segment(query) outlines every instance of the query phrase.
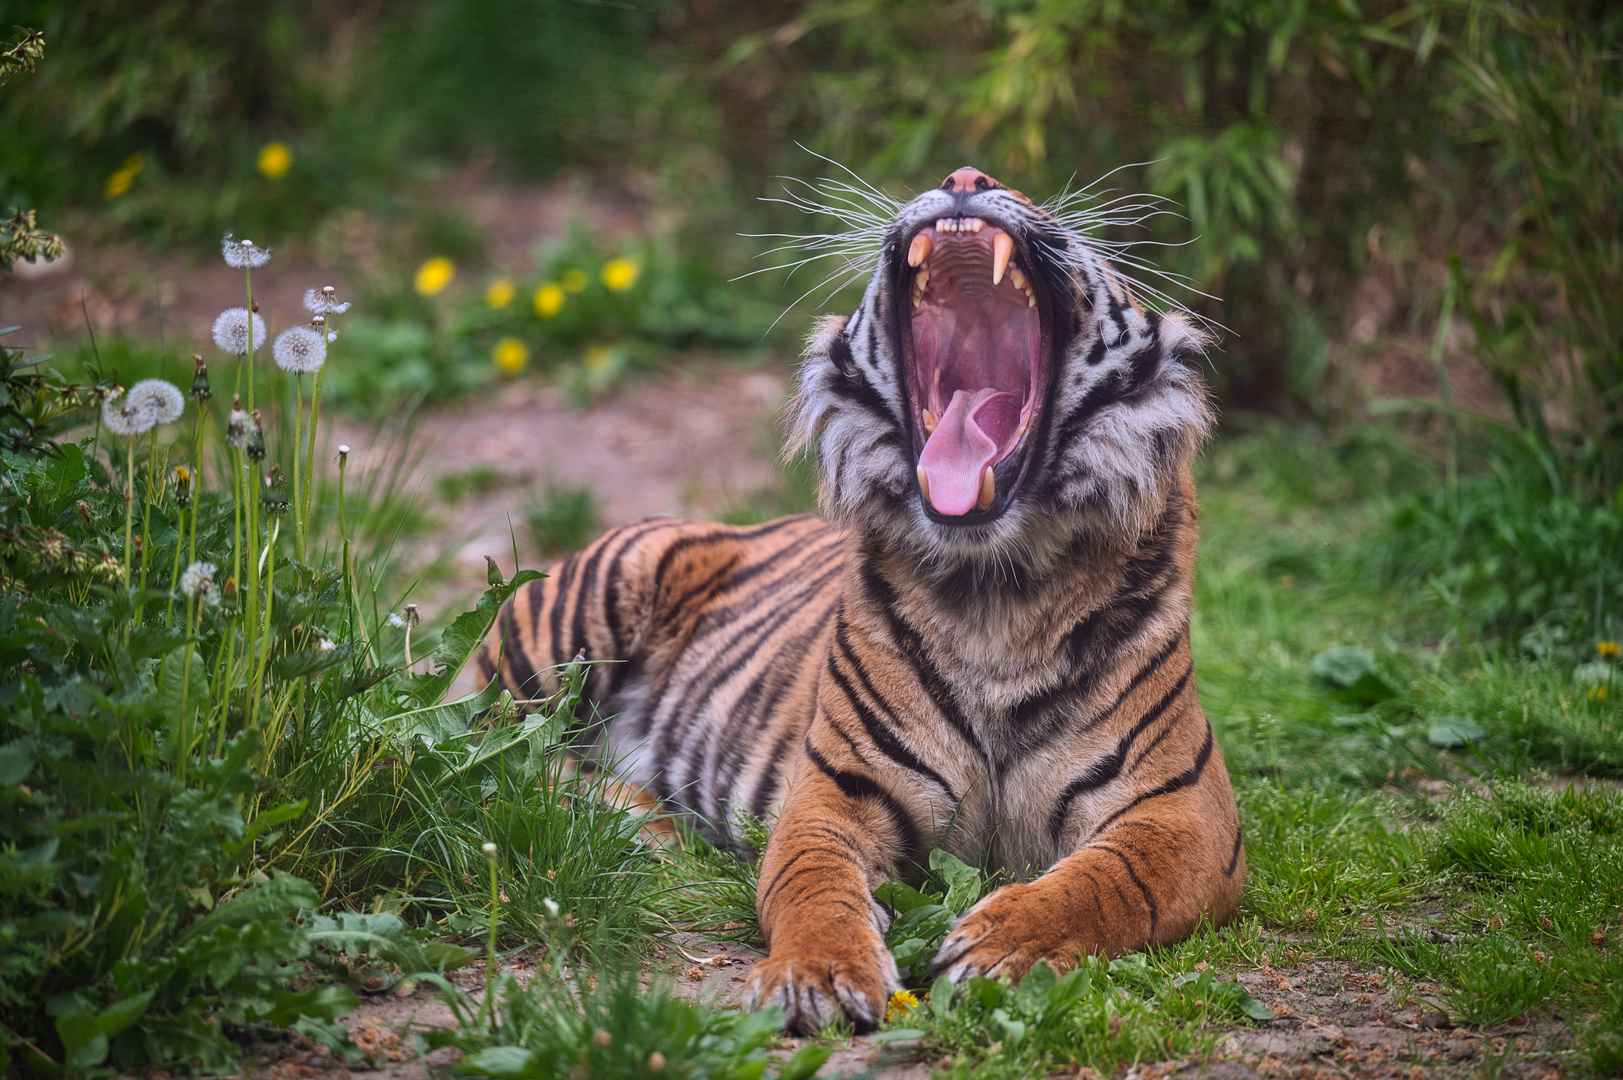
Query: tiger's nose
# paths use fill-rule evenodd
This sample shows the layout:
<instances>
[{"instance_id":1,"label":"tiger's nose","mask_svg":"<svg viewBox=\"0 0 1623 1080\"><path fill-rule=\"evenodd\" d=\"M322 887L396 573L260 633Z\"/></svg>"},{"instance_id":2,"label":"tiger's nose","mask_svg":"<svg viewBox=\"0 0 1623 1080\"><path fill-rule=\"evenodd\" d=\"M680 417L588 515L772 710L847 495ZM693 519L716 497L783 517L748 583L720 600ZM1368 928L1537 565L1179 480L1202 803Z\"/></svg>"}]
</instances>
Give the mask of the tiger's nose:
<instances>
[{"instance_id":1,"label":"tiger's nose","mask_svg":"<svg viewBox=\"0 0 1623 1080\"><path fill-rule=\"evenodd\" d=\"M941 186L942 190L952 193L972 193L996 188L1001 186L988 175L975 168L966 166L955 171L946 178Z\"/></svg>"}]
</instances>

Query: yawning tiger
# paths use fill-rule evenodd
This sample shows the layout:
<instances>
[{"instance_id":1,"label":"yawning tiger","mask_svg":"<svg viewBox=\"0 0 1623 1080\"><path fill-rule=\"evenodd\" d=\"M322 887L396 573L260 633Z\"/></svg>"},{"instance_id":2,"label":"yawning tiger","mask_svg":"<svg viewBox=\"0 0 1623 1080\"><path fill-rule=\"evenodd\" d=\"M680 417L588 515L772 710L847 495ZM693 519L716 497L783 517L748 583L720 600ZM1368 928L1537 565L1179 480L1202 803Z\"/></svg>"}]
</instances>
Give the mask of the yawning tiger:
<instances>
[{"instance_id":1,"label":"yawning tiger","mask_svg":"<svg viewBox=\"0 0 1623 1080\"><path fill-rule=\"evenodd\" d=\"M618 763L621 777L725 844L738 810L778 816L759 877L758 909L771 954L755 966L746 987L751 1003L781 1005L790 1029L805 1032L843 1015L860 1030L875 1027L899 978L882 938L885 914L871 890L939 846L969 862L1031 880L1001 888L963 915L934 960L938 973L1020 976L1041 957L1063 967L1085 952L1113 954L1186 935L1203 916L1221 924L1234 913L1246 874L1238 818L1221 754L1197 698L1188 635L1197 526L1190 464L1212 424L1204 383L1193 364L1205 342L1186 317L1143 310L1099 249L1057 214L967 167L900 208L886 229L863 301L853 316L825 318L805 350L793 412L793 449L815 445L826 520L804 515L749 528L657 519L615 529L515 596L488 639L479 663L522 699L536 696L572 656L624 662L596 666L586 689L604 718L586 752Z\"/></svg>"}]
</instances>

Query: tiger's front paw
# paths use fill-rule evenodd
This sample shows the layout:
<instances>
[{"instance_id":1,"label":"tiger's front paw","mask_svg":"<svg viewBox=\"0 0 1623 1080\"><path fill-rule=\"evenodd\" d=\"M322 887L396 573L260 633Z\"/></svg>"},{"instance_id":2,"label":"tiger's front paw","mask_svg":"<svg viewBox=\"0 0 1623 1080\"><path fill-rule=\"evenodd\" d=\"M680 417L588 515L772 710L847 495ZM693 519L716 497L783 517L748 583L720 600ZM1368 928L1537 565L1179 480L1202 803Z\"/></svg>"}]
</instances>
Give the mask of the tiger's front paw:
<instances>
[{"instance_id":1,"label":"tiger's front paw","mask_svg":"<svg viewBox=\"0 0 1623 1080\"><path fill-rule=\"evenodd\" d=\"M1033 885L1013 884L1000 889L970 909L944 941L931 966L934 976L948 975L956 984L978 975L995 978L1007 973L1017 981L1040 959L1063 963L1073 960L1071 944L1063 928L1064 920L1051 906L1043 890Z\"/></svg>"},{"instance_id":2,"label":"tiger's front paw","mask_svg":"<svg viewBox=\"0 0 1623 1080\"><path fill-rule=\"evenodd\" d=\"M745 989L744 1006L751 1011L776 1005L783 1010L785 1029L793 1034L810 1035L841 1016L862 1033L875 1030L883 1017L888 999L902 984L890 953L878 936L871 932L858 942L821 941L814 947L775 947L771 955L754 966Z\"/></svg>"}]
</instances>

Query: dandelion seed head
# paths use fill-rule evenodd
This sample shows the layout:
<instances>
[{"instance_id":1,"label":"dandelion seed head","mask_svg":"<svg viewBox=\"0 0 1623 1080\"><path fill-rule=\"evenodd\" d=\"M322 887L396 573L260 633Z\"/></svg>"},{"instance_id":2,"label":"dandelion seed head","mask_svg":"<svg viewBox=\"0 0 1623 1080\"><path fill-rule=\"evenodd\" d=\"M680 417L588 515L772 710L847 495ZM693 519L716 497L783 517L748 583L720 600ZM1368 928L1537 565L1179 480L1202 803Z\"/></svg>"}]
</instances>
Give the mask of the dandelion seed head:
<instances>
[{"instance_id":1,"label":"dandelion seed head","mask_svg":"<svg viewBox=\"0 0 1623 1080\"><path fill-rule=\"evenodd\" d=\"M557 919L560 911L559 906L552 898L543 898L542 904L547 914L547 917L551 919Z\"/></svg>"},{"instance_id":2,"label":"dandelion seed head","mask_svg":"<svg viewBox=\"0 0 1623 1080\"><path fill-rule=\"evenodd\" d=\"M245 239L239 241L229 232L222 238L222 256L227 265L234 268L249 269L258 268L267 264L271 258L271 249L257 247L251 240Z\"/></svg>"},{"instance_id":3,"label":"dandelion seed head","mask_svg":"<svg viewBox=\"0 0 1623 1080\"><path fill-rule=\"evenodd\" d=\"M217 569L214 563L204 561L197 561L190 564L181 575L180 586L182 594L190 598L200 600L209 605L214 606L219 604L220 598L214 579Z\"/></svg>"},{"instance_id":4,"label":"dandelion seed head","mask_svg":"<svg viewBox=\"0 0 1623 1080\"><path fill-rule=\"evenodd\" d=\"M228 417L226 436L228 444L237 450L246 449L253 431L254 425L251 415L242 409L240 396L234 398L233 408Z\"/></svg>"},{"instance_id":5,"label":"dandelion seed head","mask_svg":"<svg viewBox=\"0 0 1623 1080\"><path fill-rule=\"evenodd\" d=\"M165 380L153 378L139 381L130 390L126 400L129 404L148 411L152 418L152 424L172 424L180 418L184 410L185 397L178 388Z\"/></svg>"},{"instance_id":6,"label":"dandelion seed head","mask_svg":"<svg viewBox=\"0 0 1623 1080\"><path fill-rule=\"evenodd\" d=\"M337 300L335 287L329 285L319 289L310 289L305 292L303 302L307 310L316 315L341 314L348 311L352 305L351 302L341 302Z\"/></svg>"},{"instance_id":7,"label":"dandelion seed head","mask_svg":"<svg viewBox=\"0 0 1623 1080\"><path fill-rule=\"evenodd\" d=\"M128 438L136 437L150 430L157 422L155 415L147 408L130 399L119 400L109 397L103 404L103 423L114 434Z\"/></svg>"},{"instance_id":8,"label":"dandelion seed head","mask_svg":"<svg viewBox=\"0 0 1623 1080\"><path fill-rule=\"evenodd\" d=\"M405 628L407 624L405 620L399 613L391 612L386 621L387 625L396 629L401 629Z\"/></svg>"},{"instance_id":9,"label":"dandelion seed head","mask_svg":"<svg viewBox=\"0 0 1623 1080\"><path fill-rule=\"evenodd\" d=\"M257 314L240 307L224 310L216 319L212 328L212 337L217 347L227 354L240 356L247 355L250 350L250 325L252 337L252 348L257 349L263 346L267 332L264 320Z\"/></svg>"},{"instance_id":10,"label":"dandelion seed head","mask_svg":"<svg viewBox=\"0 0 1623 1080\"><path fill-rule=\"evenodd\" d=\"M318 638L314 644L315 651L324 655L333 652L335 648L335 644L329 639L323 636Z\"/></svg>"},{"instance_id":11,"label":"dandelion seed head","mask_svg":"<svg viewBox=\"0 0 1623 1080\"><path fill-rule=\"evenodd\" d=\"M485 855L490 858L494 858L497 853L497 846L492 842L487 841L482 845L482 849Z\"/></svg>"},{"instance_id":12,"label":"dandelion seed head","mask_svg":"<svg viewBox=\"0 0 1623 1080\"><path fill-rule=\"evenodd\" d=\"M294 326L283 330L276 339L273 346L273 356L277 365L285 371L297 374L315 373L322 367L326 358L326 342L322 334L308 327Z\"/></svg>"}]
</instances>

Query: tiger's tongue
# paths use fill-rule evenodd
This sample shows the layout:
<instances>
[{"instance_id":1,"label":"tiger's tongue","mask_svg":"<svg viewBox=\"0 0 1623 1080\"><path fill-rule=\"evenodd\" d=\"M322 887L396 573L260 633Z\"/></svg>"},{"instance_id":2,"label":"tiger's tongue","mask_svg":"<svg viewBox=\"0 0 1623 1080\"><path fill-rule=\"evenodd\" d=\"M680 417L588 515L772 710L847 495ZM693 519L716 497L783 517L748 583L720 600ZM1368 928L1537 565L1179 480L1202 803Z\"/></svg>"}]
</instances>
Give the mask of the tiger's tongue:
<instances>
[{"instance_id":1,"label":"tiger's tongue","mask_svg":"<svg viewBox=\"0 0 1623 1080\"><path fill-rule=\"evenodd\" d=\"M928 438L918 463L927 480L928 498L932 506L943 515L960 516L975 508L986 468L999 459L1017 432L1020 404L1014 394L987 387L971 393L962 389L955 391L949 406Z\"/></svg>"}]
</instances>

